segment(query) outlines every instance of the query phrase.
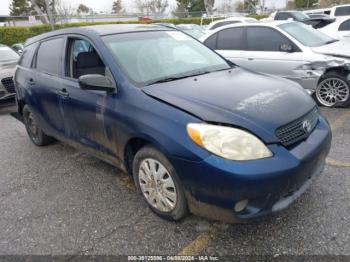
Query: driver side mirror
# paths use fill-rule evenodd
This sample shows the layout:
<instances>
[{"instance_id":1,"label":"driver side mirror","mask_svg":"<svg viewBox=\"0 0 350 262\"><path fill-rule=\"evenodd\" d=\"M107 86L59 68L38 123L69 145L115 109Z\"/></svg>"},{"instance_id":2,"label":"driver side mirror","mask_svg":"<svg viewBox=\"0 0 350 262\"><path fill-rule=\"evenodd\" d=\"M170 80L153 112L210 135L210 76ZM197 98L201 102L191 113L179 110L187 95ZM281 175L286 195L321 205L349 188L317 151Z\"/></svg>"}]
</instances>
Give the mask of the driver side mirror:
<instances>
[{"instance_id":1,"label":"driver side mirror","mask_svg":"<svg viewBox=\"0 0 350 262\"><path fill-rule=\"evenodd\" d=\"M102 75L96 74L87 74L89 75L84 75L79 77L78 81L81 89L86 90L92 90L101 91L112 92L116 90L116 86L113 80L112 82L108 77Z\"/></svg>"},{"instance_id":2,"label":"driver side mirror","mask_svg":"<svg viewBox=\"0 0 350 262\"><path fill-rule=\"evenodd\" d=\"M285 44L281 44L279 48L280 51L285 52L291 53L294 52L294 49L292 45L287 43L283 43Z\"/></svg>"}]
</instances>

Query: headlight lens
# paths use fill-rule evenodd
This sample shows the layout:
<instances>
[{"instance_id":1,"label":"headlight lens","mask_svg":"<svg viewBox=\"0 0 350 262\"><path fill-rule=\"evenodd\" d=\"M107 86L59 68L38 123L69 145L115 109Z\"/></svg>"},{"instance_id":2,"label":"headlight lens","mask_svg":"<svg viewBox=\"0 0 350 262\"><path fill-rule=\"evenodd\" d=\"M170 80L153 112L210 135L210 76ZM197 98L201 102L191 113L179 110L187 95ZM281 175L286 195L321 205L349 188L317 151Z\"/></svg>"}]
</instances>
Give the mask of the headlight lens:
<instances>
[{"instance_id":1,"label":"headlight lens","mask_svg":"<svg viewBox=\"0 0 350 262\"><path fill-rule=\"evenodd\" d=\"M187 131L190 138L198 145L204 148L212 153L224 158L232 160L252 160L270 157L274 154L265 146L263 142L253 135L243 130L235 128L214 125L206 124L200 124L192 123L187 125Z\"/></svg>"}]
</instances>

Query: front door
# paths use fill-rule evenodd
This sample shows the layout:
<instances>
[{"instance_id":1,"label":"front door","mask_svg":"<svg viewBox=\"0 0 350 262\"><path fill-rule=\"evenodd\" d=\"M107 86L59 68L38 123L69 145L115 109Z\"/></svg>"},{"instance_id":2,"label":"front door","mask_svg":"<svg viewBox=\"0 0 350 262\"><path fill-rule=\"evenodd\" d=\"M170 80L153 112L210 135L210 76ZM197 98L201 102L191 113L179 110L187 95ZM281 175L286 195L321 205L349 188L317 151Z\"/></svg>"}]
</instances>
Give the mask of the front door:
<instances>
[{"instance_id":1,"label":"front door","mask_svg":"<svg viewBox=\"0 0 350 262\"><path fill-rule=\"evenodd\" d=\"M84 145L105 153L113 154L110 150L105 128L105 113L107 102L111 95L103 91L82 90L79 86L78 77L89 74L98 74L105 75L105 66L99 55L94 48L87 40L76 38L67 38L66 68L65 72L66 76L63 81L61 93L62 108L62 112L65 123L65 132L67 137Z\"/></svg>"},{"instance_id":2,"label":"front door","mask_svg":"<svg viewBox=\"0 0 350 262\"><path fill-rule=\"evenodd\" d=\"M271 28L259 26L250 26L252 27L226 29L219 32L217 38L217 51L228 59L242 67L255 71L279 76L295 80L300 77L299 67L305 64L304 54L286 37L276 30ZM294 48L293 52L282 52L280 47L284 45L292 46Z\"/></svg>"},{"instance_id":3,"label":"front door","mask_svg":"<svg viewBox=\"0 0 350 262\"><path fill-rule=\"evenodd\" d=\"M246 27L246 51L242 54L243 60L242 65L254 71L270 74L292 79L299 76L298 68L304 64L303 54L289 39L273 28L263 27ZM292 52L283 51L280 49L284 46L288 46L293 48Z\"/></svg>"}]
</instances>

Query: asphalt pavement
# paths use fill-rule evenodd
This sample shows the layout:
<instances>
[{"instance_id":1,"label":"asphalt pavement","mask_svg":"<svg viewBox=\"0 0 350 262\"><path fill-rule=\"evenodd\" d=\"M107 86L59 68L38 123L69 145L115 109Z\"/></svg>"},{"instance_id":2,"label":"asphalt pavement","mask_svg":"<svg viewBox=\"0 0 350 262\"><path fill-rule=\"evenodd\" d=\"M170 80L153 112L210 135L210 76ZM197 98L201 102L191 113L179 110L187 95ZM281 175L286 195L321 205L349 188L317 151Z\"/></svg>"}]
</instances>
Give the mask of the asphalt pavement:
<instances>
[{"instance_id":1,"label":"asphalt pavement","mask_svg":"<svg viewBox=\"0 0 350 262\"><path fill-rule=\"evenodd\" d=\"M321 109L331 124L333 131L333 144L324 172L302 197L287 210L251 223L231 225L212 221L190 215L182 221L176 223L163 220L152 213L141 197L137 194L130 178L112 166L59 142L49 146L39 148L32 144L28 138L23 124L8 114L14 107L1 107L0 115L0 255L22 254L77 255L214 255L218 256L231 255L272 255L276 257L284 255L350 255L350 109Z\"/></svg>"}]
</instances>

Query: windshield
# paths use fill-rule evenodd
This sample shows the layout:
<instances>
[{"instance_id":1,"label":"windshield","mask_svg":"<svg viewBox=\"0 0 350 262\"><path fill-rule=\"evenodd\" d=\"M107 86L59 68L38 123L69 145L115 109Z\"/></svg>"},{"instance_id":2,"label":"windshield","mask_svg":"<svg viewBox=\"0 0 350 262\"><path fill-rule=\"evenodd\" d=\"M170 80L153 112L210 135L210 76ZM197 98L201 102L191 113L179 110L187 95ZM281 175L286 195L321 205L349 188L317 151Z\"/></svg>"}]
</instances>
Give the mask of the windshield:
<instances>
[{"instance_id":1,"label":"windshield","mask_svg":"<svg viewBox=\"0 0 350 262\"><path fill-rule=\"evenodd\" d=\"M296 19L300 21L309 19L311 18L307 15L301 12L294 12L294 17L295 15Z\"/></svg>"},{"instance_id":2,"label":"windshield","mask_svg":"<svg viewBox=\"0 0 350 262\"><path fill-rule=\"evenodd\" d=\"M295 38L298 41L304 45L310 47L315 47L325 45L336 41L336 40L309 26L301 23L296 22L293 22L289 23L285 23L278 26L280 28L288 34Z\"/></svg>"},{"instance_id":3,"label":"windshield","mask_svg":"<svg viewBox=\"0 0 350 262\"><path fill-rule=\"evenodd\" d=\"M201 30L181 30L184 32L188 34L197 39L198 39L204 35L205 35L205 32Z\"/></svg>"},{"instance_id":4,"label":"windshield","mask_svg":"<svg viewBox=\"0 0 350 262\"><path fill-rule=\"evenodd\" d=\"M19 59L19 55L14 51L11 49L7 47L0 47L0 62L4 62L13 60L17 60Z\"/></svg>"},{"instance_id":5,"label":"windshield","mask_svg":"<svg viewBox=\"0 0 350 262\"><path fill-rule=\"evenodd\" d=\"M154 83L160 80L183 77L221 70L230 68L229 64L222 58L199 42L179 31L153 31L149 32L142 32L122 34L111 35L103 37L103 40L111 51L119 65L132 82L139 86L142 86Z\"/></svg>"}]
</instances>

